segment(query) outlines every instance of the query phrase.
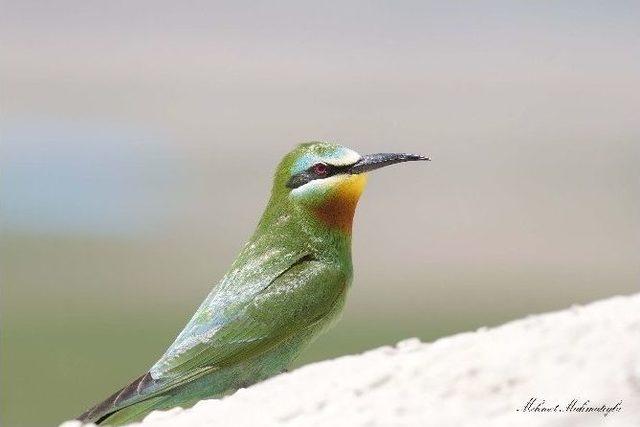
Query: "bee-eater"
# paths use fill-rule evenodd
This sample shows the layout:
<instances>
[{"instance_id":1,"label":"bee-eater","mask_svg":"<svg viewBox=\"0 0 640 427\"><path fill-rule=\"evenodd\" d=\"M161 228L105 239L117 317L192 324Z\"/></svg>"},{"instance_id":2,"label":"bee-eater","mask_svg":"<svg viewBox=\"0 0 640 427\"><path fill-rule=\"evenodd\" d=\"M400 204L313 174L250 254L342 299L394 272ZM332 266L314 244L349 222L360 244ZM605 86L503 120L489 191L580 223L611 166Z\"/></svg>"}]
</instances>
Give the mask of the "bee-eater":
<instances>
[{"instance_id":1,"label":"bee-eater","mask_svg":"<svg viewBox=\"0 0 640 427\"><path fill-rule=\"evenodd\" d=\"M366 183L366 172L396 163L431 159L419 155L400 153L382 153L362 156L348 148L331 143L313 142L299 145L284 157L276 170L270 199L253 235L243 248L222 280L216 285L166 352L145 374L77 418L84 422L118 425L140 418L152 410L190 405L204 398L218 397L282 372L306 345L334 322L341 311L352 279L351 240L352 221L357 203Z\"/></svg>"}]
</instances>

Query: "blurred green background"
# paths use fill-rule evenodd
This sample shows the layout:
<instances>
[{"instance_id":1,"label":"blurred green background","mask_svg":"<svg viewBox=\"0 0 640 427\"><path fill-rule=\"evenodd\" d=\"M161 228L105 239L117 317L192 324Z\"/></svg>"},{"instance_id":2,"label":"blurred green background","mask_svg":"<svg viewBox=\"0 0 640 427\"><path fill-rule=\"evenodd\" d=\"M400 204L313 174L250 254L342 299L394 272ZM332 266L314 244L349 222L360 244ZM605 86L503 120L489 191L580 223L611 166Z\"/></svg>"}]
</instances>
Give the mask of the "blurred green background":
<instances>
[{"instance_id":1,"label":"blurred green background","mask_svg":"<svg viewBox=\"0 0 640 427\"><path fill-rule=\"evenodd\" d=\"M356 279L342 321L305 353L298 364L360 351L414 336L427 340L524 316L638 290L640 235L640 5L636 2L314 2L162 2L3 1L0 16L2 51L0 58L2 167L1 413L3 426L46 426L71 418L147 369L166 348L249 236L266 201L275 164L297 142L322 139L340 142L361 152L400 150L432 155L432 164L390 168L372 176L356 215L353 246Z\"/></svg>"}]
</instances>

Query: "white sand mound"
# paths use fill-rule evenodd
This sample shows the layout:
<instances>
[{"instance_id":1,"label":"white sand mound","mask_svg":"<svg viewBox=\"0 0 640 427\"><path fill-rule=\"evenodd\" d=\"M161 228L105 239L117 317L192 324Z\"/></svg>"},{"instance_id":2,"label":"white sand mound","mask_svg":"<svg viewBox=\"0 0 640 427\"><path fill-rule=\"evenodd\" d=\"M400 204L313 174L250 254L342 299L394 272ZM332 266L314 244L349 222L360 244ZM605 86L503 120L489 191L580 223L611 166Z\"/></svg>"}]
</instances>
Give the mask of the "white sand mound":
<instances>
[{"instance_id":1,"label":"white sand mound","mask_svg":"<svg viewBox=\"0 0 640 427\"><path fill-rule=\"evenodd\" d=\"M508 426L640 426L640 294L629 297L618 297L554 313L533 316L492 329L482 329L441 339L429 344L413 339L404 341L393 347L383 347L365 353L312 364L248 388L222 400L206 400L187 410L176 408L169 411L151 413L138 427L211 426L237 427L242 426ZM69 421L64 427L80 425Z\"/></svg>"}]
</instances>

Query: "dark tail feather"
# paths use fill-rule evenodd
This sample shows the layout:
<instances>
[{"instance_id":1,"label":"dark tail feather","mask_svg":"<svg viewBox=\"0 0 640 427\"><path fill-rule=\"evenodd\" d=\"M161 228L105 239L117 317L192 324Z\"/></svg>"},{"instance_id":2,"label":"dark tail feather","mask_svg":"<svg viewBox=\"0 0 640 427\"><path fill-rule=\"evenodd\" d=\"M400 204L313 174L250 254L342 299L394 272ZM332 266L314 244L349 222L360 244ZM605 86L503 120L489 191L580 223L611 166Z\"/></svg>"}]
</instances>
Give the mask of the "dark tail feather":
<instances>
[{"instance_id":1,"label":"dark tail feather","mask_svg":"<svg viewBox=\"0 0 640 427\"><path fill-rule=\"evenodd\" d=\"M91 423L99 424L108 418L114 413L124 408L152 397L151 391L156 382L148 371L147 373L141 376L128 385L112 395L107 399L91 408L76 418L78 420L84 423Z\"/></svg>"}]
</instances>

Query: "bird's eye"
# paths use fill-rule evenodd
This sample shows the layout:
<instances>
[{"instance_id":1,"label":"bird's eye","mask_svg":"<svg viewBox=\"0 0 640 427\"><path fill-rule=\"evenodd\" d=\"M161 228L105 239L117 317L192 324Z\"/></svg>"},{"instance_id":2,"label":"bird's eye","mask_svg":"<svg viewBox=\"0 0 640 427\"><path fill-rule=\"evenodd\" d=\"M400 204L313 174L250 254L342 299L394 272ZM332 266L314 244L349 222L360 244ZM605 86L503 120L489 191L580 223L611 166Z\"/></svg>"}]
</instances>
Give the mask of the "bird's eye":
<instances>
[{"instance_id":1,"label":"bird's eye","mask_svg":"<svg viewBox=\"0 0 640 427\"><path fill-rule=\"evenodd\" d=\"M315 174L320 175L326 175L328 172L328 165L324 163L317 163L313 165L313 170Z\"/></svg>"}]
</instances>

